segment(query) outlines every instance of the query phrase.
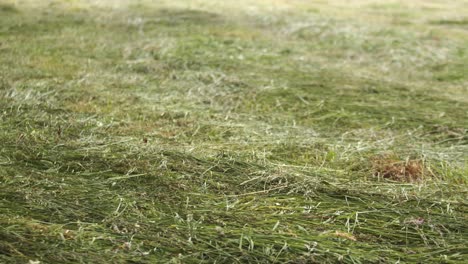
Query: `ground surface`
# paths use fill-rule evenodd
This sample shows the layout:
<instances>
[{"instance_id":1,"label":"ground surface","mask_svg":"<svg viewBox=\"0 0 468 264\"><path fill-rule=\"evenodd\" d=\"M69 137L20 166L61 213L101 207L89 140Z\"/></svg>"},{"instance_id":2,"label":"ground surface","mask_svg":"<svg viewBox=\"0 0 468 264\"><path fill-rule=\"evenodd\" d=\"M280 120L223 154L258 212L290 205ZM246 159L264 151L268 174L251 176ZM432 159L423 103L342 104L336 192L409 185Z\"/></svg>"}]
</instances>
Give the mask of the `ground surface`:
<instances>
[{"instance_id":1,"label":"ground surface","mask_svg":"<svg viewBox=\"0 0 468 264\"><path fill-rule=\"evenodd\" d=\"M179 1L66 1L0 0L0 263L154 263L161 262L184 263L287 263L388 263L403 262L440 263L462 263L468 259L468 161L468 1L418 1L301 1L297 0Z\"/></svg>"}]
</instances>

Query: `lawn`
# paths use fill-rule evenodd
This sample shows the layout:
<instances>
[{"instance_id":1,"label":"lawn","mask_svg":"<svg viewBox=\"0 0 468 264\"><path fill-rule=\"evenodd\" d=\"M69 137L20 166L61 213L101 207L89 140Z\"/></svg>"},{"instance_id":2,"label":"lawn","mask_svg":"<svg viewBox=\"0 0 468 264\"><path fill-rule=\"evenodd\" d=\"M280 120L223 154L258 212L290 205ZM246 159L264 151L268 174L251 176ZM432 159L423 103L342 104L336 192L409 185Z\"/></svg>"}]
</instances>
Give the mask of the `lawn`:
<instances>
[{"instance_id":1,"label":"lawn","mask_svg":"<svg viewBox=\"0 0 468 264\"><path fill-rule=\"evenodd\" d=\"M293 0L181 1L119 0L0 0L0 263L467 263L468 247L468 1L416 0L412 1L394 0L309 1Z\"/></svg>"}]
</instances>

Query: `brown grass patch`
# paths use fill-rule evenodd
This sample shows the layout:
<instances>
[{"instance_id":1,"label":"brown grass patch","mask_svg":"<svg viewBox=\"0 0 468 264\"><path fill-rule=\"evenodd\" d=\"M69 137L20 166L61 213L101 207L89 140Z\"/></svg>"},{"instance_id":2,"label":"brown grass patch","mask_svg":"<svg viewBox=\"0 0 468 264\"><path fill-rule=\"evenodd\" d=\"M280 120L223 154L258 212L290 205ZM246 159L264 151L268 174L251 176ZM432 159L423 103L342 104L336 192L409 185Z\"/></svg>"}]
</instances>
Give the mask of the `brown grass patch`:
<instances>
[{"instance_id":1,"label":"brown grass patch","mask_svg":"<svg viewBox=\"0 0 468 264\"><path fill-rule=\"evenodd\" d=\"M410 159L402 160L392 156L386 155L381 156L377 156L372 159L372 164L374 176L380 177L397 181L410 182L421 181L425 175L428 175L429 170L425 166L424 162L419 159Z\"/></svg>"}]
</instances>

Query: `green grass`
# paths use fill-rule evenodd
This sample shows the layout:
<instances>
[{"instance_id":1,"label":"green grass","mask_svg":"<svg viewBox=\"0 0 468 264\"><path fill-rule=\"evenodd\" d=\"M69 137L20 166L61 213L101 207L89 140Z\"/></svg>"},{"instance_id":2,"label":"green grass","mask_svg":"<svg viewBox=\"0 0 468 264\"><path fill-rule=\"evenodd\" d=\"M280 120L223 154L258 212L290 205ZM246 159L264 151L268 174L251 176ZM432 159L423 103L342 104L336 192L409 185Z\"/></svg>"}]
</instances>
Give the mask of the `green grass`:
<instances>
[{"instance_id":1,"label":"green grass","mask_svg":"<svg viewBox=\"0 0 468 264\"><path fill-rule=\"evenodd\" d=\"M468 133L468 41L466 23L467 1L395 1L385 4L375 1L210 1L94 1L18 1L0 1L0 263L180 263L464 263L468 257ZM416 181L384 177L382 173L417 163Z\"/></svg>"}]
</instances>

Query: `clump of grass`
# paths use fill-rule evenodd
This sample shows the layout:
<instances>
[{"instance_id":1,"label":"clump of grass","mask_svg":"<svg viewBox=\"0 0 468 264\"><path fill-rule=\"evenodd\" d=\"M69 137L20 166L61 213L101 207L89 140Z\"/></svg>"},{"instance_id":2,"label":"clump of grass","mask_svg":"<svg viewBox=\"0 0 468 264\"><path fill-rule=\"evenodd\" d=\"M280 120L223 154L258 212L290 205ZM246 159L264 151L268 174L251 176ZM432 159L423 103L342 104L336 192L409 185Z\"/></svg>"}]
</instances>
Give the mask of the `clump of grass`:
<instances>
[{"instance_id":1,"label":"clump of grass","mask_svg":"<svg viewBox=\"0 0 468 264\"><path fill-rule=\"evenodd\" d=\"M435 21L431 21L432 24L443 25L455 25L464 26L468 25L468 19L464 18L460 18L462 19L449 20L451 19L444 19Z\"/></svg>"},{"instance_id":2,"label":"clump of grass","mask_svg":"<svg viewBox=\"0 0 468 264\"><path fill-rule=\"evenodd\" d=\"M0 3L0 12L9 13L14 13L18 12L18 10L14 5L5 3Z\"/></svg>"},{"instance_id":3,"label":"clump of grass","mask_svg":"<svg viewBox=\"0 0 468 264\"><path fill-rule=\"evenodd\" d=\"M409 182L415 182L424 180L425 177L430 177L430 170L425 166L424 162L420 159L412 159L400 160L390 155L384 155L382 156L377 156L372 159L374 174L376 177L389 179L398 181Z\"/></svg>"}]
</instances>

